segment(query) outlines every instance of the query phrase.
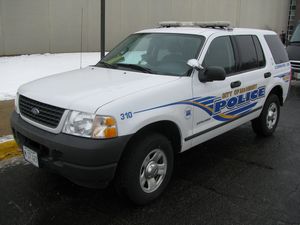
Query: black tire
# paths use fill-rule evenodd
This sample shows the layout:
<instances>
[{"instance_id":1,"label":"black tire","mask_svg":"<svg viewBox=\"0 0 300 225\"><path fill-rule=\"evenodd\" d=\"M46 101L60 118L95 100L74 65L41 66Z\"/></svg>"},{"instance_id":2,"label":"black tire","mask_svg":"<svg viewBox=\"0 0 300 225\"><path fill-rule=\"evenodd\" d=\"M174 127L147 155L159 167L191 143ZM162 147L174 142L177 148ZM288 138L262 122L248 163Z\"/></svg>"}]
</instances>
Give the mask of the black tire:
<instances>
[{"instance_id":1,"label":"black tire","mask_svg":"<svg viewBox=\"0 0 300 225\"><path fill-rule=\"evenodd\" d=\"M278 96L274 94L271 94L267 99L264 105L262 112L261 112L260 116L252 121L252 127L255 133L259 136L267 137L272 135L274 132L277 126L280 116L280 104ZM276 110L277 115L276 117L276 121L270 121L271 119L268 120L269 116L268 114L269 114L270 107L275 107L277 111ZM273 126L268 125L268 122L266 121L272 122Z\"/></svg>"},{"instance_id":2,"label":"black tire","mask_svg":"<svg viewBox=\"0 0 300 225\"><path fill-rule=\"evenodd\" d=\"M156 133L150 133L139 137L130 145L125 154L122 158L116 175L115 184L116 191L123 196L125 195L127 197L134 203L138 205L143 205L148 203L158 198L167 186L170 180L173 170L174 160L174 156L172 146L169 140L164 136L160 134ZM147 161L146 158L149 159L152 152L155 153L163 152L162 156L156 165L162 165L166 162L166 171L164 175L156 175L161 183L153 192L148 193L144 191L146 185L142 188L140 177L142 177L143 172L142 165ZM150 162L155 162L150 160L147 168L150 168ZM143 166L143 167L145 171L145 167ZM148 171L153 171L149 169Z\"/></svg>"}]
</instances>

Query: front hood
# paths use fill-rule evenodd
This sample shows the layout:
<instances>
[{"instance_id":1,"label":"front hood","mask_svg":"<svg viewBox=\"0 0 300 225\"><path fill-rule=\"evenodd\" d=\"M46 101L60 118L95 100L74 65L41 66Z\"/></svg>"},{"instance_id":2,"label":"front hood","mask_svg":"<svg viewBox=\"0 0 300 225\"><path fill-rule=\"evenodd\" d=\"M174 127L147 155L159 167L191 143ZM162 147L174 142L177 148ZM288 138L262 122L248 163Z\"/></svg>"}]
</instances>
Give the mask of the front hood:
<instances>
[{"instance_id":1,"label":"front hood","mask_svg":"<svg viewBox=\"0 0 300 225\"><path fill-rule=\"evenodd\" d=\"M18 91L20 94L38 101L62 108L86 112L95 113L98 108L108 103L125 96L136 93L149 88L164 84L179 79L179 77L165 76L134 72L94 67L89 67L84 69L72 71L60 74L49 76L26 84L20 87Z\"/></svg>"},{"instance_id":2,"label":"front hood","mask_svg":"<svg viewBox=\"0 0 300 225\"><path fill-rule=\"evenodd\" d=\"M288 55L290 60L300 61L300 45L289 45L287 48Z\"/></svg>"}]
</instances>

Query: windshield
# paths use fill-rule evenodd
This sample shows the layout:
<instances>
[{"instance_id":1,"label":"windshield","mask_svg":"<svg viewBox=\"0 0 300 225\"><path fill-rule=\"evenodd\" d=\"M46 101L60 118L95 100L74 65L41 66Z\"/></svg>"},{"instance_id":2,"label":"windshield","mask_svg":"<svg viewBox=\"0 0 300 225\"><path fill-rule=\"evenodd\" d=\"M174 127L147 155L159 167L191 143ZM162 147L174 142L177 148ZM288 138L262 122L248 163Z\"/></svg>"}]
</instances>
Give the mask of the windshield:
<instances>
[{"instance_id":1,"label":"windshield","mask_svg":"<svg viewBox=\"0 0 300 225\"><path fill-rule=\"evenodd\" d=\"M300 25L299 23L295 30L290 41L290 43L300 43Z\"/></svg>"},{"instance_id":2,"label":"windshield","mask_svg":"<svg viewBox=\"0 0 300 225\"><path fill-rule=\"evenodd\" d=\"M133 34L127 38L116 47L97 64L96 66L116 69L136 71L147 73L166 75L183 76L188 74L191 69L187 64L188 59L197 58L204 41L204 37L197 35L179 34L157 33L143 33L141 34Z\"/></svg>"}]
</instances>

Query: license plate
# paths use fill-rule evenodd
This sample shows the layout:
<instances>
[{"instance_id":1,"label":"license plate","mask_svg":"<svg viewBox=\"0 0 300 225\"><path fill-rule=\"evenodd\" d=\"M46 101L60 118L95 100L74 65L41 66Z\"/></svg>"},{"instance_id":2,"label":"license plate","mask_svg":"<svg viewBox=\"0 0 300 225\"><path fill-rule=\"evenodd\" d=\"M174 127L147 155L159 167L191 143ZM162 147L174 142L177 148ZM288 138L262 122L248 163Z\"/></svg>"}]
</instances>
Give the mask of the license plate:
<instances>
[{"instance_id":1,"label":"license plate","mask_svg":"<svg viewBox=\"0 0 300 225\"><path fill-rule=\"evenodd\" d=\"M33 164L34 166L39 167L39 163L38 156L37 152L36 152L29 148L25 146L23 146L23 151L25 160Z\"/></svg>"}]
</instances>

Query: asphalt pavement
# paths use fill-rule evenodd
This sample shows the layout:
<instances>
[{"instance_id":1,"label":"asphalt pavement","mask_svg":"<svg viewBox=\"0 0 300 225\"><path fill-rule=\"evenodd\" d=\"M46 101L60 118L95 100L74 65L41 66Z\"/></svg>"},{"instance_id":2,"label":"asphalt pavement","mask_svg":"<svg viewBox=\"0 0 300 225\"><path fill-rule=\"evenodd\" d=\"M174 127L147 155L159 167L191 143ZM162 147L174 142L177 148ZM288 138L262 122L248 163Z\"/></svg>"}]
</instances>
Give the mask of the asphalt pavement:
<instances>
[{"instance_id":1,"label":"asphalt pavement","mask_svg":"<svg viewBox=\"0 0 300 225\"><path fill-rule=\"evenodd\" d=\"M146 224L188 224L264 224L300 224L300 82L294 82L288 99L281 112L281 118L276 133L271 138L258 138L253 132L249 123L205 143L177 157L174 176L168 188L161 198L149 205L142 207L137 207L118 197L111 187L104 190L89 189L80 187L57 175L35 168L19 159L12 162L0 163L0 225L18 224L27 225L31 224L56 225L70 224L75 225L118 224L123 225Z\"/></svg>"}]
</instances>

